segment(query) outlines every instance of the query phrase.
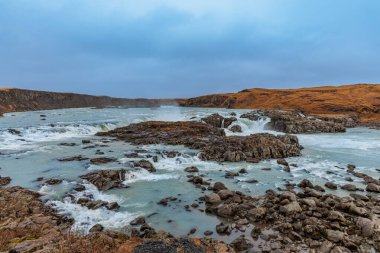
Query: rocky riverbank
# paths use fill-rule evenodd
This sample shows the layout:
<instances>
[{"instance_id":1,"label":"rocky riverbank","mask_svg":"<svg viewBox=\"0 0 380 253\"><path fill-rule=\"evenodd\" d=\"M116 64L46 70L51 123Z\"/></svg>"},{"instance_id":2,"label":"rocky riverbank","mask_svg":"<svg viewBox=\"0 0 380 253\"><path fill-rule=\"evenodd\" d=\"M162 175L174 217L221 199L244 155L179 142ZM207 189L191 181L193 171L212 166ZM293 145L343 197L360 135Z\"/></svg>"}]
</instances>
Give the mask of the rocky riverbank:
<instances>
[{"instance_id":1,"label":"rocky riverbank","mask_svg":"<svg viewBox=\"0 0 380 253\"><path fill-rule=\"evenodd\" d=\"M102 253L106 252L125 253L144 253L179 252L190 253L197 252L201 253L206 252L234 252L230 247L223 243L210 239L200 239L176 238L169 234L163 231L156 231L144 222L132 227L129 232L107 231L100 225L95 225L88 235L82 235L71 232L70 227L73 224L71 219L57 214L55 210L43 204L38 193L19 187L0 187L0 198L2 205L0 205L0 252L12 252L10 253L24 252L83 253Z\"/></svg>"}]
</instances>

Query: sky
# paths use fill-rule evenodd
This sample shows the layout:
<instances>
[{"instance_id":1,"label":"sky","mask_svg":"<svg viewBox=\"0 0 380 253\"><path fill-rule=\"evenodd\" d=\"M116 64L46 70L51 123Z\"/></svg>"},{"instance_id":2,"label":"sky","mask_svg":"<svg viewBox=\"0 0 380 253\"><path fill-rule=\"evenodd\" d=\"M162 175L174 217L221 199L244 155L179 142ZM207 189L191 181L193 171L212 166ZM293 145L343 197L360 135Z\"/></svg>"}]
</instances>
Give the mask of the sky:
<instances>
[{"instance_id":1,"label":"sky","mask_svg":"<svg viewBox=\"0 0 380 253\"><path fill-rule=\"evenodd\" d=\"M359 83L380 83L380 1L375 0L224 0L34 0L0 0L0 87L12 87L41 90L72 92L123 97L171 98L176 97L190 97L214 93L235 92L248 88L288 88Z\"/></svg>"}]
</instances>

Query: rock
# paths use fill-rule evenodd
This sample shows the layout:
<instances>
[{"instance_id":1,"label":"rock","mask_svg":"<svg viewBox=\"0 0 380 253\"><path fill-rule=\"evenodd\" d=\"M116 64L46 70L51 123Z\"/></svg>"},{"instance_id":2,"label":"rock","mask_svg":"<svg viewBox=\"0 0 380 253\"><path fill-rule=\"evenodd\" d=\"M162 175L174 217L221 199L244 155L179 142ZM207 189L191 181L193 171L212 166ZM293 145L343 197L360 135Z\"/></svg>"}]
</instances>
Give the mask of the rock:
<instances>
[{"instance_id":1,"label":"rock","mask_svg":"<svg viewBox=\"0 0 380 253\"><path fill-rule=\"evenodd\" d=\"M371 192L373 192L380 193L380 186L373 183L369 183L366 188L366 191Z\"/></svg>"},{"instance_id":2,"label":"rock","mask_svg":"<svg viewBox=\"0 0 380 253\"><path fill-rule=\"evenodd\" d=\"M241 174L245 174L249 172L244 168L240 169L239 172Z\"/></svg>"},{"instance_id":3,"label":"rock","mask_svg":"<svg viewBox=\"0 0 380 253\"><path fill-rule=\"evenodd\" d=\"M325 186L330 189L335 190L337 189L337 185L335 183L331 182L327 182L326 181Z\"/></svg>"},{"instance_id":4,"label":"rock","mask_svg":"<svg viewBox=\"0 0 380 253\"><path fill-rule=\"evenodd\" d=\"M72 147L72 146L76 146L76 143L60 143L59 145L63 146Z\"/></svg>"},{"instance_id":5,"label":"rock","mask_svg":"<svg viewBox=\"0 0 380 253\"><path fill-rule=\"evenodd\" d=\"M328 229L326 231L326 235L327 239L333 242L338 242L342 241L344 237L344 233L340 231Z\"/></svg>"},{"instance_id":6,"label":"rock","mask_svg":"<svg viewBox=\"0 0 380 253\"><path fill-rule=\"evenodd\" d=\"M198 230L196 228L192 228L189 232L189 234L193 234Z\"/></svg>"},{"instance_id":7,"label":"rock","mask_svg":"<svg viewBox=\"0 0 380 253\"><path fill-rule=\"evenodd\" d=\"M204 233L205 236L209 236L213 234L213 232L209 230L206 230Z\"/></svg>"},{"instance_id":8,"label":"rock","mask_svg":"<svg viewBox=\"0 0 380 253\"><path fill-rule=\"evenodd\" d=\"M351 172L355 170L356 166L352 164L348 164L347 166L347 170Z\"/></svg>"},{"instance_id":9,"label":"rock","mask_svg":"<svg viewBox=\"0 0 380 253\"><path fill-rule=\"evenodd\" d=\"M237 133L241 133L242 131L242 130L241 126L237 125L233 125L230 129L232 132Z\"/></svg>"},{"instance_id":10,"label":"rock","mask_svg":"<svg viewBox=\"0 0 380 253\"><path fill-rule=\"evenodd\" d=\"M299 144L296 136L286 135L279 135L277 136L265 133L246 136L225 136L224 131L206 124L188 121L190 122L143 122L116 129L105 133L99 133L96 135L115 137L121 140L132 142L134 144L139 145L156 144L161 143L171 145L184 145L189 148L200 149L200 153L199 157L203 160L211 160L221 162L227 161L232 162L246 161L251 162L258 162L265 159L276 159L300 155L302 147Z\"/></svg>"},{"instance_id":11,"label":"rock","mask_svg":"<svg viewBox=\"0 0 380 253\"><path fill-rule=\"evenodd\" d=\"M146 217L140 216L136 218L130 222L130 225L134 225L132 226L138 225L142 225L146 223L145 218Z\"/></svg>"},{"instance_id":12,"label":"rock","mask_svg":"<svg viewBox=\"0 0 380 253\"><path fill-rule=\"evenodd\" d=\"M100 232L104 230L104 227L102 225L98 224L94 225L89 231L91 233Z\"/></svg>"},{"instance_id":13,"label":"rock","mask_svg":"<svg viewBox=\"0 0 380 253\"><path fill-rule=\"evenodd\" d=\"M93 184L100 190L105 191L114 188L119 188L124 187L123 183L125 179L125 176L126 170L123 169L119 170L104 170L91 172L85 175L79 177L86 180Z\"/></svg>"},{"instance_id":14,"label":"rock","mask_svg":"<svg viewBox=\"0 0 380 253\"><path fill-rule=\"evenodd\" d=\"M88 160L88 158L83 157L80 155L78 156L71 157L59 159L57 160L63 162L75 161L79 161Z\"/></svg>"},{"instance_id":15,"label":"rock","mask_svg":"<svg viewBox=\"0 0 380 253\"><path fill-rule=\"evenodd\" d=\"M140 167L145 169L150 172L155 172L156 170L152 163L147 160L141 160L136 162L133 162L133 163L135 167Z\"/></svg>"},{"instance_id":16,"label":"rock","mask_svg":"<svg viewBox=\"0 0 380 253\"><path fill-rule=\"evenodd\" d=\"M255 112L248 112L250 113L245 113L240 116L240 118L246 118L253 121L256 121L260 119L260 116Z\"/></svg>"},{"instance_id":17,"label":"rock","mask_svg":"<svg viewBox=\"0 0 380 253\"><path fill-rule=\"evenodd\" d=\"M254 179L249 179L244 182L251 183L258 183L258 180Z\"/></svg>"},{"instance_id":18,"label":"rock","mask_svg":"<svg viewBox=\"0 0 380 253\"><path fill-rule=\"evenodd\" d=\"M341 185L341 189L348 191L356 191L359 189L353 184L346 184L342 186Z\"/></svg>"},{"instance_id":19,"label":"rock","mask_svg":"<svg viewBox=\"0 0 380 253\"><path fill-rule=\"evenodd\" d=\"M72 189L78 192L84 191L86 189L85 186L80 184L81 185L77 185Z\"/></svg>"},{"instance_id":20,"label":"rock","mask_svg":"<svg viewBox=\"0 0 380 253\"><path fill-rule=\"evenodd\" d=\"M183 171L190 173L200 172L199 171L199 169L197 167L193 166L185 168L185 170Z\"/></svg>"},{"instance_id":21,"label":"rock","mask_svg":"<svg viewBox=\"0 0 380 253\"><path fill-rule=\"evenodd\" d=\"M61 179L49 179L44 182L46 185L56 185L61 183L64 181Z\"/></svg>"},{"instance_id":22,"label":"rock","mask_svg":"<svg viewBox=\"0 0 380 253\"><path fill-rule=\"evenodd\" d=\"M308 187L310 188L314 188L314 185L307 179L303 179L298 185L298 187L304 188Z\"/></svg>"},{"instance_id":23,"label":"rock","mask_svg":"<svg viewBox=\"0 0 380 253\"><path fill-rule=\"evenodd\" d=\"M332 242L328 241L323 241L319 248L318 247L317 253L330 253L331 249L335 246L334 245Z\"/></svg>"},{"instance_id":24,"label":"rock","mask_svg":"<svg viewBox=\"0 0 380 253\"><path fill-rule=\"evenodd\" d=\"M17 135L21 136L21 131L11 128L10 129L9 127L8 132L13 135Z\"/></svg>"},{"instance_id":25,"label":"rock","mask_svg":"<svg viewBox=\"0 0 380 253\"><path fill-rule=\"evenodd\" d=\"M213 114L209 116L201 119L206 123L215 127L224 128L228 128L233 122L237 120L237 119L233 117L229 118L225 118L218 114Z\"/></svg>"},{"instance_id":26,"label":"rock","mask_svg":"<svg viewBox=\"0 0 380 253\"><path fill-rule=\"evenodd\" d=\"M93 164L100 165L98 164L103 164L107 163L114 162L118 159L114 158L106 157L102 157L100 158L96 158L90 159L90 162Z\"/></svg>"},{"instance_id":27,"label":"rock","mask_svg":"<svg viewBox=\"0 0 380 253\"><path fill-rule=\"evenodd\" d=\"M375 224L371 220L367 218L359 217L356 223L356 225L360 228L362 236L366 237L370 237L374 234L374 230Z\"/></svg>"},{"instance_id":28,"label":"rock","mask_svg":"<svg viewBox=\"0 0 380 253\"><path fill-rule=\"evenodd\" d=\"M227 188L223 183L219 182L215 182L214 187L213 185L213 189L216 193L217 192L221 190L227 189Z\"/></svg>"},{"instance_id":29,"label":"rock","mask_svg":"<svg viewBox=\"0 0 380 253\"><path fill-rule=\"evenodd\" d=\"M225 235L224 234L228 235L230 234L232 229L231 228L229 225L223 223L219 223L221 224L216 225L216 232L221 235Z\"/></svg>"},{"instance_id":30,"label":"rock","mask_svg":"<svg viewBox=\"0 0 380 253\"><path fill-rule=\"evenodd\" d=\"M108 210L117 210L121 207L120 206L117 202L111 202L107 204L106 207Z\"/></svg>"},{"instance_id":31,"label":"rock","mask_svg":"<svg viewBox=\"0 0 380 253\"><path fill-rule=\"evenodd\" d=\"M302 212L302 209L298 203L299 202L292 202L284 206L281 206L280 208L280 212L286 214L290 214L300 212Z\"/></svg>"},{"instance_id":32,"label":"rock","mask_svg":"<svg viewBox=\"0 0 380 253\"><path fill-rule=\"evenodd\" d=\"M86 139L82 140L82 144L88 144L92 142L89 140L84 140Z\"/></svg>"},{"instance_id":33,"label":"rock","mask_svg":"<svg viewBox=\"0 0 380 253\"><path fill-rule=\"evenodd\" d=\"M221 202L221 199L219 195L215 193L213 193L206 195L205 198L206 203L211 204L217 204Z\"/></svg>"},{"instance_id":34,"label":"rock","mask_svg":"<svg viewBox=\"0 0 380 253\"><path fill-rule=\"evenodd\" d=\"M278 159L277 162L278 164L286 166L289 166L288 162L284 159Z\"/></svg>"},{"instance_id":35,"label":"rock","mask_svg":"<svg viewBox=\"0 0 380 253\"><path fill-rule=\"evenodd\" d=\"M217 215L221 217L229 218L233 216L235 214L237 205L235 204L223 204L219 205L216 211Z\"/></svg>"},{"instance_id":36,"label":"rock","mask_svg":"<svg viewBox=\"0 0 380 253\"><path fill-rule=\"evenodd\" d=\"M265 217L267 212L267 208L263 207L259 207L249 210L247 215L249 219L249 220L254 221L259 221Z\"/></svg>"},{"instance_id":37,"label":"rock","mask_svg":"<svg viewBox=\"0 0 380 253\"><path fill-rule=\"evenodd\" d=\"M9 177L1 177L0 175L0 186L5 186L7 185L11 182L11 178Z\"/></svg>"},{"instance_id":38,"label":"rock","mask_svg":"<svg viewBox=\"0 0 380 253\"><path fill-rule=\"evenodd\" d=\"M224 190L217 191L219 192L217 193L220 197L223 200L233 196L234 195L232 191L226 189Z\"/></svg>"},{"instance_id":39,"label":"rock","mask_svg":"<svg viewBox=\"0 0 380 253\"><path fill-rule=\"evenodd\" d=\"M253 246L245 237L243 234L242 236L240 236L230 243L230 246L237 252L247 251L248 250L252 248Z\"/></svg>"},{"instance_id":40,"label":"rock","mask_svg":"<svg viewBox=\"0 0 380 253\"><path fill-rule=\"evenodd\" d=\"M346 130L343 124L341 123L331 121L322 119L318 119L311 117L304 116L297 112L293 111L285 111L273 110L271 111L266 111L265 115L271 118L271 120L268 124L268 127L273 130L287 133L291 134L310 133L320 133L325 132L330 133L341 132L345 132Z\"/></svg>"},{"instance_id":41,"label":"rock","mask_svg":"<svg viewBox=\"0 0 380 253\"><path fill-rule=\"evenodd\" d=\"M332 210L334 211L330 211L327 217L329 219L327 220L333 221L337 221L344 222L345 220L344 216L339 212L337 211Z\"/></svg>"},{"instance_id":42,"label":"rock","mask_svg":"<svg viewBox=\"0 0 380 253\"><path fill-rule=\"evenodd\" d=\"M228 178L233 178L239 176L239 173L233 172L226 172L225 176L223 177Z\"/></svg>"}]
</instances>

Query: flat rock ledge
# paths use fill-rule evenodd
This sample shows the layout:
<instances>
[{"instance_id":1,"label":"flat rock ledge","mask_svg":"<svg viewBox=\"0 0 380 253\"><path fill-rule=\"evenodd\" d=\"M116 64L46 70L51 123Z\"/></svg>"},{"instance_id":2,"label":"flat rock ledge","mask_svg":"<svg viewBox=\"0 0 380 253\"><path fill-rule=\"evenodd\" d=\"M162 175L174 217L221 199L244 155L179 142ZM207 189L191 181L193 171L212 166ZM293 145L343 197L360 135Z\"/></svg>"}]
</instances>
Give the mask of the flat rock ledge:
<instances>
[{"instance_id":1,"label":"flat rock ledge","mask_svg":"<svg viewBox=\"0 0 380 253\"><path fill-rule=\"evenodd\" d=\"M159 144L161 143L171 145L184 145L190 148L197 149L201 151L200 155L201 159L222 162L226 161L233 162L245 161L250 162L258 162L264 159L269 159L282 158L300 155L302 147L299 143L296 136L288 135L256 134L248 136L225 136L224 131L221 129L207 124L196 122L168 122L153 121L134 124L107 132L101 132L96 135L101 136L117 137L117 139L126 141L136 145Z\"/></svg>"}]
</instances>

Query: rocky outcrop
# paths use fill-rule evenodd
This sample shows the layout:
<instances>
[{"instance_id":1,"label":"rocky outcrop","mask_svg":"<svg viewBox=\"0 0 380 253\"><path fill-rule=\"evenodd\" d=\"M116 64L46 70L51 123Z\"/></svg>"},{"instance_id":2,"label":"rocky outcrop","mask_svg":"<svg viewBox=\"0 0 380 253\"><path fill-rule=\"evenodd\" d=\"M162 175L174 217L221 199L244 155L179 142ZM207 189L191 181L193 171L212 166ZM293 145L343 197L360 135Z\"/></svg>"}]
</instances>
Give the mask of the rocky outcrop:
<instances>
[{"instance_id":1,"label":"rocky outcrop","mask_svg":"<svg viewBox=\"0 0 380 253\"><path fill-rule=\"evenodd\" d=\"M237 93L221 94L202 96L180 101L181 106L200 107L230 108L245 109L272 109L295 110L324 117L340 118L348 115L352 115L358 118L361 124L380 124L380 85L376 84L357 84L355 85L332 86L292 89L263 89L259 88L243 90ZM347 127L353 124L350 119L346 122L339 122L335 121L335 123L342 123Z\"/></svg>"},{"instance_id":2,"label":"rocky outcrop","mask_svg":"<svg viewBox=\"0 0 380 253\"><path fill-rule=\"evenodd\" d=\"M173 145L184 145L188 147L201 150L200 157L204 160L239 162L240 161L257 162L264 159L281 158L300 155L301 147L298 142L297 137L288 135L278 136L267 134L256 134L248 136L225 136L223 130L206 124L195 122L142 122L113 130L108 132L101 132L96 135L115 137L138 145L155 144L163 143Z\"/></svg>"},{"instance_id":3,"label":"rocky outcrop","mask_svg":"<svg viewBox=\"0 0 380 253\"><path fill-rule=\"evenodd\" d=\"M336 122L332 120L323 120L318 118L305 116L301 113L293 111L288 111L273 110L269 111L266 111L263 113L271 119L267 126L268 128L273 130L292 134L309 133L329 133L344 132L346 131L345 126L341 123Z\"/></svg>"},{"instance_id":4,"label":"rocky outcrop","mask_svg":"<svg viewBox=\"0 0 380 253\"><path fill-rule=\"evenodd\" d=\"M124 187L123 182L125 179L126 170L122 169L120 170L104 170L91 172L87 174L80 177L81 178L86 180L93 184L100 190L105 191L110 189Z\"/></svg>"},{"instance_id":5,"label":"rocky outcrop","mask_svg":"<svg viewBox=\"0 0 380 253\"><path fill-rule=\"evenodd\" d=\"M110 106L117 107L157 107L161 105L173 105L177 104L177 100L143 99L136 99L114 98L103 96L94 96L81 94L50 92L29 90L17 89L0 89L0 115L7 112L22 111L44 110L57 109L70 108L91 107L102 108Z\"/></svg>"},{"instance_id":6,"label":"rocky outcrop","mask_svg":"<svg viewBox=\"0 0 380 253\"><path fill-rule=\"evenodd\" d=\"M224 118L224 117L216 113L206 117L202 118L202 122L203 121L206 123L215 127L222 128L228 128L231 124L237 120L235 117Z\"/></svg>"}]
</instances>

